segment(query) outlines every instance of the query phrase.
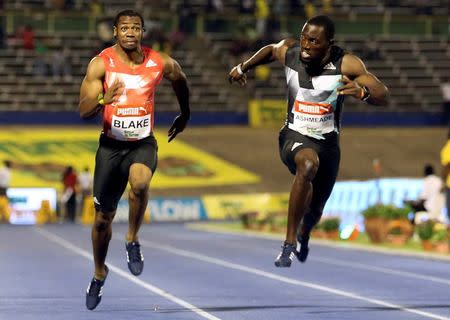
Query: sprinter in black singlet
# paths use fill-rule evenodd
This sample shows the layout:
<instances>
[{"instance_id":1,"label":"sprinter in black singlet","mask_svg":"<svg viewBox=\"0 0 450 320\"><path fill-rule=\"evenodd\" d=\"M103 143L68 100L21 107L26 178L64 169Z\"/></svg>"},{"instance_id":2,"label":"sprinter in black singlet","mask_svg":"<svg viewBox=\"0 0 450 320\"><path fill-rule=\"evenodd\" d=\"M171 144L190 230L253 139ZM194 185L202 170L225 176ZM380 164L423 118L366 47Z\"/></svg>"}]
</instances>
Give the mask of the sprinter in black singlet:
<instances>
[{"instance_id":1,"label":"sprinter in black singlet","mask_svg":"<svg viewBox=\"0 0 450 320\"><path fill-rule=\"evenodd\" d=\"M383 105L387 103L388 89L374 75L368 72L363 62L357 57L334 45L334 23L328 16L317 16L308 20L301 30L300 39L285 39L276 44L271 44L262 48L249 59L232 68L229 74L229 82L237 81L242 85L246 84L246 72L259 65L266 64L277 60L284 66L288 90L287 118L279 136L279 148L281 159L295 177L290 194L286 238L281 251L274 262L277 267L290 267L295 255L300 262L305 262L309 251L308 243L311 230L320 220L325 204L331 193L337 176L340 158L339 137L341 112L345 96L351 96L375 105ZM297 240L300 246L297 251Z\"/></svg>"}]
</instances>

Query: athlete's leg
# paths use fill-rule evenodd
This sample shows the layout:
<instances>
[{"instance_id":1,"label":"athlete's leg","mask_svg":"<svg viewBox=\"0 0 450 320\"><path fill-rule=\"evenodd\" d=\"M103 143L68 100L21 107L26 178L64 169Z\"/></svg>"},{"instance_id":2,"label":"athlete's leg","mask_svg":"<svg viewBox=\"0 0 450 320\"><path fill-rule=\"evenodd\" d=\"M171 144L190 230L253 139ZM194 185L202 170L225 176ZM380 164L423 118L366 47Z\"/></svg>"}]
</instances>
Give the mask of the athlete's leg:
<instances>
[{"instance_id":1,"label":"athlete's leg","mask_svg":"<svg viewBox=\"0 0 450 320\"><path fill-rule=\"evenodd\" d=\"M319 158L317 154L313 149L308 148L306 149L302 149L296 153L295 157L296 171L295 177L291 188L288 209L288 218L286 236L286 243L292 244L296 244L296 236L299 224L305 214L306 211L309 207L313 194L313 186L312 182L316 174L319 167Z\"/></svg>"},{"instance_id":2,"label":"athlete's leg","mask_svg":"<svg viewBox=\"0 0 450 320\"><path fill-rule=\"evenodd\" d=\"M115 211L107 213L96 211L95 216L95 220L93 225L91 234L92 238L93 251L94 257L95 271L94 275L96 279L102 280L106 277L105 262L106 257L108 249L112 234L112 229L111 224L115 215Z\"/></svg>"},{"instance_id":3,"label":"athlete's leg","mask_svg":"<svg viewBox=\"0 0 450 320\"><path fill-rule=\"evenodd\" d=\"M128 175L120 172L119 167L122 160L120 155L121 150L100 145L96 155L96 163L94 175L94 181L93 194L96 213L91 233L95 267L95 277L101 280L105 275L105 261L112 232L111 226L117 207L119 201L126 187L128 180Z\"/></svg>"},{"instance_id":4,"label":"athlete's leg","mask_svg":"<svg viewBox=\"0 0 450 320\"><path fill-rule=\"evenodd\" d=\"M143 220L149 197L148 193L149 189L149 185L152 177L152 172L149 167L141 163L135 163L130 166L129 179L130 186L129 195L129 225L126 237L127 242L138 242L138 237L137 235Z\"/></svg>"},{"instance_id":5,"label":"athlete's leg","mask_svg":"<svg viewBox=\"0 0 450 320\"><path fill-rule=\"evenodd\" d=\"M312 182L315 192L313 193L309 209L304 216L300 230L300 236L304 238L309 238L309 234L316 224L320 221L326 202L330 196L337 178L340 160L340 150L338 146L333 148L329 148L319 156L320 160L320 168L317 173L316 176Z\"/></svg>"}]
</instances>

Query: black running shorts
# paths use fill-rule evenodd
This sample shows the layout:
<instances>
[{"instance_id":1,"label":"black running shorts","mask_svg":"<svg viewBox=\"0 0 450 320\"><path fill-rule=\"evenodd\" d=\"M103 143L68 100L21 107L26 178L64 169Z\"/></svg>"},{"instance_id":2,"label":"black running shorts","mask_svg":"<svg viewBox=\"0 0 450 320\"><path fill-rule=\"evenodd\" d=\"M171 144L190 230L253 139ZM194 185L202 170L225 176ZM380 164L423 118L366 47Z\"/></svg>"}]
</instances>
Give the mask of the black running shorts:
<instances>
[{"instance_id":1,"label":"black running shorts","mask_svg":"<svg viewBox=\"0 0 450 320\"><path fill-rule=\"evenodd\" d=\"M340 160L340 151L338 133L333 133L325 134L326 139L322 140L315 139L301 134L284 126L279 133L279 148L280 156L283 162L288 168L290 172L294 175L296 174L296 167L294 159L296 153L303 149L309 148L314 150L317 154L319 158L319 167L316 175L312 182L313 184L313 196L310 207L313 210L317 209L321 211L330 195L337 177Z\"/></svg>"},{"instance_id":2,"label":"black running shorts","mask_svg":"<svg viewBox=\"0 0 450 320\"><path fill-rule=\"evenodd\" d=\"M110 138L102 134L100 137L99 146L96 155L96 163L95 167L93 193L96 210L105 213L112 212L116 210L119 201L128 183L129 169L133 163L142 163L151 169L153 174L157 166L157 151L158 149L156 140L153 135L138 141L118 141Z\"/></svg>"}]
</instances>

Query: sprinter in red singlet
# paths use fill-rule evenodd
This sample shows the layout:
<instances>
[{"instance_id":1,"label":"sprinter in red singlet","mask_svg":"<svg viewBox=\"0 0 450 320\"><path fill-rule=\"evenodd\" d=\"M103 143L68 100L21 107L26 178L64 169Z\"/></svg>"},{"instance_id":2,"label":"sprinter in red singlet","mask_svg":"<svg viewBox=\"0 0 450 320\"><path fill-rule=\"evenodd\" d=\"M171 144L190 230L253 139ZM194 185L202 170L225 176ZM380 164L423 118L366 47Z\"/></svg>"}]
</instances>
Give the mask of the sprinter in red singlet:
<instances>
[{"instance_id":1,"label":"sprinter in red singlet","mask_svg":"<svg viewBox=\"0 0 450 320\"><path fill-rule=\"evenodd\" d=\"M147 206L149 185L157 165L157 143L153 135L154 115L154 95L156 87L163 77L170 81L179 103L181 114L176 117L168 133L169 142L183 131L190 117L189 98L189 91L186 77L178 63L168 56L141 45L145 22L140 14L131 10L124 10L115 17L113 30L116 44L104 50L90 61L80 91L80 114L82 118L89 118L102 111L103 117L103 130L100 136L94 176L94 201L96 210L95 219L92 229L92 239L95 271L86 293L86 307L92 311L101 301L102 290L108 271L105 260L112 233L111 225L120 199L129 181L130 184L129 199L129 225L125 244L128 267L133 276L141 274L144 264L137 235Z\"/></svg>"}]
</instances>

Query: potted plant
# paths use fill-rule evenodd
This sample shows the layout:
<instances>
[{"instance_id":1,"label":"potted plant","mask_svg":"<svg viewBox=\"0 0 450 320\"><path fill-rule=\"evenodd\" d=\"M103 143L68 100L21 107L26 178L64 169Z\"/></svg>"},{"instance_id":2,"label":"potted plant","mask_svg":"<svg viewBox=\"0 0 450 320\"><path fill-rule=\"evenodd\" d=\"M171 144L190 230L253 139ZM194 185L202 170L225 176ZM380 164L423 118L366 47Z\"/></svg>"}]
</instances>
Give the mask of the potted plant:
<instances>
[{"instance_id":1,"label":"potted plant","mask_svg":"<svg viewBox=\"0 0 450 320\"><path fill-rule=\"evenodd\" d=\"M339 239L339 235L340 219L339 217L326 217L320 222L320 226L321 230L325 233L326 238L335 240Z\"/></svg>"},{"instance_id":2,"label":"potted plant","mask_svg":"<svg viewBox=\"0 0 450 320\"><path fill-rule=\"evenodd\" d=\"M386 220L383 215L384 205L380 204L376 204L365 209L362 213L364 220L365 231L372 243L381 243L385 238L387 233L385 228Z\"/></svg>"},{"instance_id":3,"label":"potted plant","mask_svg":"<svg viewBox=\"0 0 450 320\"><path fill-rule=\"evenodd\" d=\"M433 243L434 249L437 252L446 254L450 252L449 243L449 237L446 225L441 223L435 223L434 227L433 228L433 233L431 239Z\"/></svg>"},{"instance_id":4,"label":"potted plant","mask_svg":"<svg viewBox=\"0 0 450 320\"><path fill-rule=\"evenodd\" d=\"M319 223L314 226L314 227L311 231L311 237L316 238L326 238L325 232L324 232L320 223Z\"/></svg>"},{"instance_id":5,"label":"potted plant","mask_svg":"<svg viewBox=\"0 0 450 320\"><path fill-rule=\"evenodd\" d=\"M387 235L386 239L391 243L398 246L404 245L412 236L414 232L414 228L410 221L409 222L408 216L412 209L408 206L402 207L398 207L390 205L385 212L385 217L388 221L387 228Z\"/></svg>"},{"instance_id":6,"label":"potted plant","mask_svg":"<svg viewBox=\"0 0 450 320\"><path fill-rule=\"evenodd\" d=\"M366 232L370 240L375 243L380 243L386 240L389 233L392 235L399 234L404 238L404 237L408 238L412 236L413 232L413 228L408 219L408 215L411 210L409 206L403 207L397 207L393 205L376 204L367 208L362 213L364 217L364 221ZM390 233L391 229L396 229L396 231Z\"/></svg>"},{"instance_id":7,"label":"potted plant","mask_svg":"<svg viewBox=\"0 0 450 320\"><path fill-rule=\"evenodd\" d=\"M434 223L432 220L428 220L416 225L415 229L417 234L421 240L422 248L426 251L432 251L433 249L433 244L431 241L431 239L433 235L433 231Z\"/></svg>"}]
</instances>

